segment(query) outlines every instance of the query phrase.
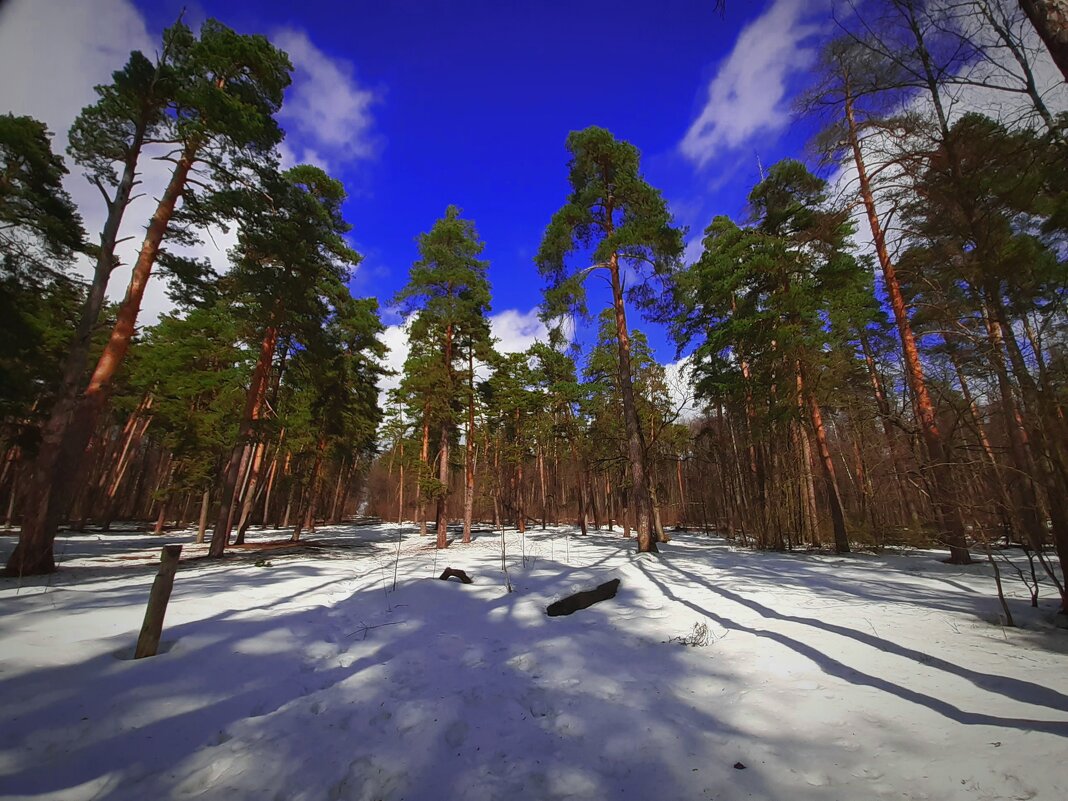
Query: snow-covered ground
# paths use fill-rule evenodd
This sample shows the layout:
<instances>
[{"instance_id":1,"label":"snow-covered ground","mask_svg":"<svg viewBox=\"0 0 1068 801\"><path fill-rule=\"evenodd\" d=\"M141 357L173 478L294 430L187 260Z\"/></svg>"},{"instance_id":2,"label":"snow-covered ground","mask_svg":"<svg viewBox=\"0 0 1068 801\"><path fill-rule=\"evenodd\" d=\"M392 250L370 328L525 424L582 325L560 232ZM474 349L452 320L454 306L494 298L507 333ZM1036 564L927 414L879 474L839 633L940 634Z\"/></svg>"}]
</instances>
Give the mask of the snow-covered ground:
<instances>
[{"instance_id":1,"label":"snow-covered ground","mask_svg":"<svg viewBox=\"0 0 1068 801\"><path fill-rule=\"evenodd\" d=\"M439 553L411 529L385 525L320 530L315 552L240 553L220 563L192 559L178 572L159 657L130 660L161 543L184 539L132 532L64 537L59 546L65 569L48 579L0 580L0 797L70 801L190 798L268 801L498 799L1008 799L1068 799L1068 635L1029 611L1023 598L1012 603L1029 627L1002 630L992 581L984 565L961 568L940 564L935 553L835 556L746 552L716 538L679 534L659 558L633 554L632 542L604 532L572 537L564 529L507 535L510 593L500 566L500 538L489 534ZM623 581L617 597L567 617L546 617L548 602L614 577ZM674 643L703 622L712 638L703 648ZM434 579L446 565L467 569L474 585ZM203 546L187 545L183 558L203 553Z\"/></svg>"}]
</instances>

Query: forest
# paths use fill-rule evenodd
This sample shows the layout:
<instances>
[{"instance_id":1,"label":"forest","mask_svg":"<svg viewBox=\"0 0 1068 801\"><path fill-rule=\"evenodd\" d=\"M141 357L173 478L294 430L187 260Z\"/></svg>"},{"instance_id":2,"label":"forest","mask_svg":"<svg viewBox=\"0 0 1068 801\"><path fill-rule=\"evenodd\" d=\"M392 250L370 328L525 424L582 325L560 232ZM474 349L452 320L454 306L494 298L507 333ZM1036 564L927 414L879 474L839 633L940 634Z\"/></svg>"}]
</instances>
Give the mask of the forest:
<instances>
[{"instance_id":1,"label":"forest","mask_svg":"<svg viewBox=\"0 0 1068 801\"><path fill-rule=\"evenodd\" d=\"M1068 200L1063 102L1036 77L1044 60L1067 68L1056 3L967 0L941 4L890 0L835 7L837 34L824 45L796 114L820 125L806 152L763 168L743 216L717 216L707 225L694 258L662 194L643 177L639 148L596 126L570 133L557 176L559 207L545 210L544 235L528 274L550 336L521 353L500 352L487 324L494 300L476 222L451 205L438 220L412 220L419 250L406 285L389 303L404 317L410 349L397 387L379 399L385 352L378 301L351 295L348 281L362 258L350 245L344 185L315 165L282 166L279 114L292 69L288 56L264 36L238 33L217 20L167 27L155 53L133 52L76 118L66 154L55 153L45 124L13 113L0 117L0 305L1 511L18 538L6 560L7 575L27 576L55 571L54 541L59 531L107 530L116 521L153 521L156 534L192 526L217 558L255 526L291 530L292 540L354 516L413 522L442 549L481 530L566 524L633 537L638 552L655 552L677 530L716 532L750 548L784 550L943 546L951 563L997 562L1004 548L1024 549L1033 571L1066 601L1063 564L1068 563L1068 452L1065 271ZM149 157L165 160L171 171L132 266L115 256L120 229ZM69 170L82 171L107 211L103 230L90 233L62 183ZM688 367L686 382L674 382L640 330L643 319L667 326ZM212 224L237 231L226 267L181 255ZM173 309L152 326L137 325L147 282L166 282ZM106 302L108 282L129 276L122 303ZM603 279L609 304L588 303L587 287ZM93 264L90 280L72 269L77 259ZM963 109L957 98L969 92L982 99Z\"/></svg>"},{"instance_id":2,"label":"forest","mask_svg":"<svg viewBox=\"0 0 1068 801\"><path fill-rule=\"evenodd\" d=\"M8 0L0 15L0 798L42 801L312 801L579 800L1068 799L1068 574L1068 3L1063 0L733 0L287 4L205 0L182 10L169 0Z\"/></svg>"}]
</instances>

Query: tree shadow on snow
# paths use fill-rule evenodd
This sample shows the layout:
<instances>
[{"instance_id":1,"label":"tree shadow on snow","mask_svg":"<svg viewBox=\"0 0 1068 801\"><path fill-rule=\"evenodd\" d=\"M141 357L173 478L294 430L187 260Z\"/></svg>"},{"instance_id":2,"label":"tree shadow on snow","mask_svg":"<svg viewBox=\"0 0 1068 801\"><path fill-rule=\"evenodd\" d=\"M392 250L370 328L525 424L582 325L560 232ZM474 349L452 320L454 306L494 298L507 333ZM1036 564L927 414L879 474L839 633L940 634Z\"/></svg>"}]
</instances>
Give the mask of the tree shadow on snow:
<instances>
[{"instance_id":1,"label":"tree shadow on snow","mask_svg":"<svg viewBox=\"0 0 1068 801\"><path fill-rule=\"evenodd\" d=\"M1068 711L1068 697L1051 688L1023 680L975 671L862 631L812 618L784 614L715 584L679 566L676 559L662 558L662 563L690 583L758 613L764 618L808 626L851 639L882 652L896 655L967 680L982 690L1003 696L1017 702L1041 706L1058 711ZM857 670L813 646L778 632L744 625L726 616L681 598L640 563L638 569L670 598L715 621L727 629L735 629L774 641L808 658L826 673L854 684L870 686L929 709L962 724L999 726L1028 731L1041 731L1068 738L1068 721L1048 721L1018 718L1005 718L961 709L948 702L886 679Z\"/></svg>"},{"instance_id":2,"label":"tree shadow on snow","mask_svg":"<svg viewBox=\"0 0 1068 801\"><path fill-rule=\"evenodd\" d=\"M782 731L769 719L761 730L730 722L729 709L716 709L715 694L744 685L744 677L698 652L635 635L618 616L632 601L625 586L616 600L568 618L546 618L543 605L562 587L557 563L512 577L520 592L505 592L492 550L477 563L474 587L405 576L394 594L365 583L381 565L356 564L360 573L341 577L305 564L277 578L322 578L318 583L249 610L226 609L164 630L171 651L148 660L126 661L118 655L134 638L137 619L122 635L102 640L87 660L6 677L1 690L0 783L8 795L108 801L179 796L210 798L398 798L413 799L722 797L727 787L735 794L761 798L783 797L792 775L828 758L844 765L858 757L826 743L810 744L805 732ZM220 570L178 577L174 605L208 603L212 594L261 577ZM822 798L819 787L794 786L791 798ZM130 607L143 604L144 586L127 590ZM753 754L773 754L777 764L762 769ZM334 585L338 594L328 605L317 591ZM682 696L681 687L700 687L709 697ZM732 769L738 759L751 765L745 772ZM306 595L308 606L289 609ZM122 603L118 591L104 602Z\"/></svg>"}]
</instances>

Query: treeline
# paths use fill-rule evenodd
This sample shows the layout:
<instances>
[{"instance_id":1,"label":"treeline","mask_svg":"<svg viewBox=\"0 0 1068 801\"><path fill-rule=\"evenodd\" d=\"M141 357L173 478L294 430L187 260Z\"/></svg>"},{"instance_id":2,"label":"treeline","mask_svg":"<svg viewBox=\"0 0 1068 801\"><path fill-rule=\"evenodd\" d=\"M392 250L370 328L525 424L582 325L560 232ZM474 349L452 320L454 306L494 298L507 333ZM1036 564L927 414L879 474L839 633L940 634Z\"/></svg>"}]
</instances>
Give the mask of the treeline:
<instances>
[{"instance_id":1,"label":"treeline","mask_svg":"<svg viewBox=\"0 0 1068 801\"><path fill-rule=\"evenodd\" d=\"M761 548L828 547L847 552L853 544L939 544L957 564L988 556L999 541L1020 544L1064 598L1063 564L1068 563L1068 430L1065 423L1065 117L1052 112L1038 74L1045 53L1017 4L979 1L940 5L888 0L851 6L838 38L826 45L801 111L822 121L812 166L791 159L772 166L752 190L746 219L716 218L706 230L697 262L681 265L683 238L658 192L641 178L636 148L595 127L570 135L570 196L548 224L536 262L545 281L543 318L559 332L563 324L591 319L584 288L591 276L602 275L613 291L594 348L584 356L555 339L519 355L486 355L489 292L475 228L450 212L451 240L436 228L422 240L423 256L403 296L414 347L390 410L386 441L371 476L373 507L383 518L435 521L439 547L447 544L446 520L462 518L464 540L476 520L527 526L558 522L635 532L640 550L653 551L671 525L715 529ZM669 325L682 352L690 348L693 387L704 413L685 420L643 337L627 325L628 307ZM976 113L996 100L999 119Z\"/></svg>"},{"instance_id":2,"label":"treeline","mask_svg":"<svg viewBox=\"0 0 1068 801\"><path fill-rule=\"evenodd\" d=\"M7 524L22 528L5 570L16 576L54 571L54 539L61 524L109 526L114 519L155 515L158 523L199 521L199 539L213 522L212 555L221 556L235 527L240 542L251 520L294 526L293 539L322 516L337 520L355 501L356 480L374 448L380 417L376 387L383 347L376 300L352 298L346 283L360 256L345 243L344 186L314 165L282 168L277 148L284 135L276 120L292 70L288 57L262 36L242 35L211 19L196 34L180 21L165 31L155 61L136 51L76 119L69 133L69 155L99 192L106 216L97 240L91 240L61 182L67 170L40 121L8 114L0 118L0 242L2 253L3 352L0 361L4 454L0 487L5 496ZM171 166L134 263L124 300L112 309L105 305L107 284L120 265L116 250L124 218L150 158ZM216 274L209 263L179 255L212 225L237 228L226 274ZM147 282L162 271L177 309L148 330L138 331L137 320ZM96 265L89 285L71 277L71 265L80 254Z\"/></svg>"},{"instance_id":3,"label":"treeline","mask_svg":"<svg viewBox=\"0 0 1068 801\"><path fill-rule=\"evenodd\" d=\"M1068 229L1067 118L1055 112L1039 69L1047 57L1018 4L985 0L933 5L906 0L849 4L836 39L825 46L800 111L822 123L809 163L792 159L770 166L752 189L744 218L716 217L705 231L697 260L683 264L685 234L642 174L638 149L596 126L568 136L568 183L536 255L550 340L514 355L499 352L489 329L492 293L476 225L453 206L418 240L419 258L392 304L403 314L411 348L385 410L377 405L381 327L373 300L353 300L344 279L359 257L344 244L343 188L315 167L277 168L275 116L290 69L285 56L260 37L242 37L211 21L195 36L180 24L169 30L155 64L137 54L72 128L70 155L104 194L109 216L99 244L89 245L60 182L64 169L39 122L4 117L4 305L4 462L0 488L9 521L23 526L9 572L50 570L57 526L147 516L212 528L215 555L251 524L292 525L295 533L362 508L389 520L413 520L445 548L452 520L465 542L480 523L526 527L562 523L633 533L640 551L656 551L674 526L720 531L761 549L939 543L957 564L992 555L998 542L1020 543L1064 598L1063 564L1068 563L1065 262ZM106 309L102 287L115 266L115 239L144 147L168 148L175 172L151 221L124 304ZM226 275L166 251L163 244L186 242L208 223L234 225L239 237ZM134 328L145 281L154 266L166 272L179 311L137 335ZM688 383L659 363L628 314L666 324L690 368ZM61 269L77 251L93 255L98 277L86 289ZM590 308L586 286L602 278L611 291L607 309ZM585 352L569 341L571 327L596 324L596 341Z\"/></svg>"}]
</instances>

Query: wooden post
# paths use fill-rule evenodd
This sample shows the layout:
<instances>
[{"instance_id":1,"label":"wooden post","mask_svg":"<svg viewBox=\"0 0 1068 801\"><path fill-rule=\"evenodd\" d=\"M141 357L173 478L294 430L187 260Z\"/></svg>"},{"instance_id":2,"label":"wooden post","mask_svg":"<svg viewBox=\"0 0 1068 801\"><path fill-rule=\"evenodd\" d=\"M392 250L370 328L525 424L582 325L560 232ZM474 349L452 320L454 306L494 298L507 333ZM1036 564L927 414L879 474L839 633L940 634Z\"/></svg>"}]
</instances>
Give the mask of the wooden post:
<instances>
[{"instance_id":1,"label":"wooden post","mask_svg":"<svg viewBox=\"0 0 1068 801\"><path fill-rule=\"evenodd\" d=\"M162 631L164 618L171 593L175 574L179 563L182 545L168 545L163 547L161 557L161 566L152 586L144 620L139 636L134 657L138 659L156 655Z\"/></svg>"}]
</instances>

